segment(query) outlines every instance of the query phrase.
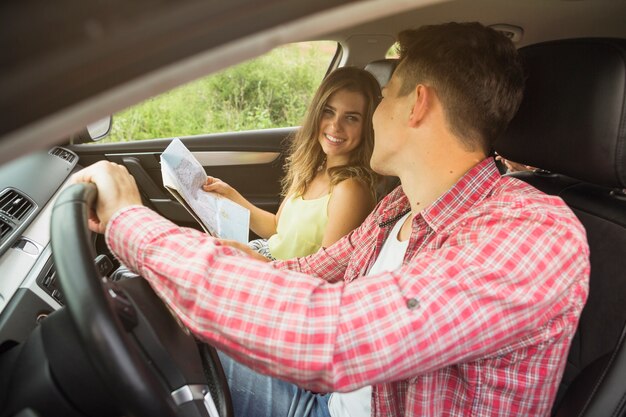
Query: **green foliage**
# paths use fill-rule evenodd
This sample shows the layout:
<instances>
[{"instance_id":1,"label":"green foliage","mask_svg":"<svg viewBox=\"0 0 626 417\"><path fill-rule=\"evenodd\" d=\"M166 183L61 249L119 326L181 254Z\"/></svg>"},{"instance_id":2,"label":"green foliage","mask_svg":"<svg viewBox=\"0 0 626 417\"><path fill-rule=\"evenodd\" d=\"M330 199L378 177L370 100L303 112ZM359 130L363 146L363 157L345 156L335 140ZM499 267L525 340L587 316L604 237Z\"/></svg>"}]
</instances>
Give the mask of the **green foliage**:
<instances>
[{"instance_id":1,"label":"green foliage","mask_svg":"<svg viewBox=\"0 0 626 417\"><path fill-rule=\"evenodd\" d=\"M111 134L103 142L113 142L193 135L299 125L311 99L326 71L336 46L331 42L317 42L315 43L293 44L278 48L258 58L182 86L148 100L114 115L113 128Z\"/></svg>"}]
</instances>

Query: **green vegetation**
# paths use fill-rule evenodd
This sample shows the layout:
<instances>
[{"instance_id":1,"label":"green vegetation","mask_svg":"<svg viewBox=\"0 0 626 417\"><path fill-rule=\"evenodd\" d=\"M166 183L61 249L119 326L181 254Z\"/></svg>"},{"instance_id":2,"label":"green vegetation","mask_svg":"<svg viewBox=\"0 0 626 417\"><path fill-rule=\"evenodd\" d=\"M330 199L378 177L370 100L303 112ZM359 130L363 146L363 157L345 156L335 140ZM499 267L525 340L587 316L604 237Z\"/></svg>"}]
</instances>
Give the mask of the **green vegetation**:
<instances>
[{"instance_id":1,"label":"green vegetation","mask_svg":"<svg viewBox=\"0 0 626 417\"><path fill-rule=\"evenodd\" d=\"M336 47L334 42L311 42L300 44L291 44L274 50L258 58L195 81L150 99L114 115L112 132L103 142L115 142L213 133L299 125L311 98L324 76Z\"/></svg>"}]
</instances>

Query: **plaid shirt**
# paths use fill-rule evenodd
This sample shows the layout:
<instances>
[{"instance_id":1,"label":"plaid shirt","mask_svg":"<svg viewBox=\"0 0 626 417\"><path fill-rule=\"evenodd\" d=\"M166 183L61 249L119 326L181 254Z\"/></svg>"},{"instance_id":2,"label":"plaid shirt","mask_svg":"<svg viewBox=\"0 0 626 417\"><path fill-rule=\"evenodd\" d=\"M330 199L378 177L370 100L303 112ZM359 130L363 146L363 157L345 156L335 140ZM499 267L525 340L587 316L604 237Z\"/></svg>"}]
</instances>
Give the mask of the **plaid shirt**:
<instances>
[{"instance_id":1,"label":"plaid shirt","mask_svg":"<svg viewBox=\"0 0 626 417\"><path fill-rule=\"evenodd\" d=\"M475 166L446 193L412 220L412 233L403 266L398 270L365 277L395 221L410 208L400 187L385 198L359 228L330 247L306 258L265 264L241 257L239 252L195 230L179 228L145 208L135 207L118 212L108 225L107 242L121 261L144 276L191 330L237 360L261 372L288 380L315 391L348 391L367 384L373 385L372 410L373 416L527 416L548 415L565 365L566 355L588 292L589 254L583 227L559 198L545 195L516 179L500 176L491 158Z\"/></svg>"}]
</instances>

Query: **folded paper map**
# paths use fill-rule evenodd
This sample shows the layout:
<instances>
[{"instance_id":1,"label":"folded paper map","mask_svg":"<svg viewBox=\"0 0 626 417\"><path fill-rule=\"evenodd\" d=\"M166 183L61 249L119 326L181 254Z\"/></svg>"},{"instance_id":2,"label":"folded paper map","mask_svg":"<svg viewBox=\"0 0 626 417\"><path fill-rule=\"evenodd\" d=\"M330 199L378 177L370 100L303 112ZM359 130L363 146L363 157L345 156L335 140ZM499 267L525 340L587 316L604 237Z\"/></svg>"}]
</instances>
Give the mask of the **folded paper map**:
<instances>
[{"instance_id":1,"label":"folded paper map","mask_svg":"<svg viewBox=\"0 0 626 417\"><path fill-rule=\"evenodd\" d=\"M198 222L207 233L219 238L235 240L240 242L247 243L249 226L249 210L216 193L209 193L202 190L202 186L206 179L206 174L202 166L184 144L176 137L161 155L161 168L164 185L170 192L189 212Z\"/></svg>"}]
</instances>

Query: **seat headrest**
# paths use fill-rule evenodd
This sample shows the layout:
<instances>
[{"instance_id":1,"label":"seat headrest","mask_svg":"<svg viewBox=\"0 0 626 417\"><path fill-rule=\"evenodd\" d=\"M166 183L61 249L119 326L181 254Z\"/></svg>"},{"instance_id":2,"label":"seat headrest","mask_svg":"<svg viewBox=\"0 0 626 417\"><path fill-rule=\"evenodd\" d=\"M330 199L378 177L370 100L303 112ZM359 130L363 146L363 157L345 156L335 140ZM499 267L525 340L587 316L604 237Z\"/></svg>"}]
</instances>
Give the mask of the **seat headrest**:
<instances>
[{"instance_id":1,"label":"seat headrest","mask_svg":"<svg viewBox=\"0 0 626 417\"><path fill-rule=\"evenodd\" d=\"M392 75L398 64L398 59L382 59L380 60L373 61L366 65L364 69L369 72L375 77L379 84L382 89L389 81Z\"/></svg>"},{"instance_id":2,"label":"seat headrest","mask_svg":"<svg viewBox=\"0 0 626 417\"><path fill-rule=\"evenodd\" d=\"M520 49L526 77L526 84L523 101L518 112L501 138L496 142L495 150L505 158L599 185L616 188L626 188L626 40L597 38L556 41L530 46Z\"/></svg>"}]
</instances>

